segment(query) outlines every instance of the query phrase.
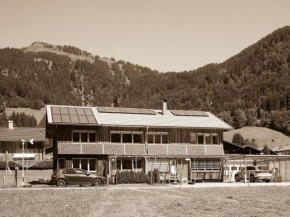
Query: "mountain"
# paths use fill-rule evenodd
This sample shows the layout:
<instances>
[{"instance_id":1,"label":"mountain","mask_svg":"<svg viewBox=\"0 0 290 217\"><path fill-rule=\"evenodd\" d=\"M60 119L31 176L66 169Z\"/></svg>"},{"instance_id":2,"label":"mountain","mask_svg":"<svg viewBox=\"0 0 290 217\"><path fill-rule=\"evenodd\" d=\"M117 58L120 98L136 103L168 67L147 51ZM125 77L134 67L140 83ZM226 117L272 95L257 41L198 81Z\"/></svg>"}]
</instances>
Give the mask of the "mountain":
<instances>
[{"instance_id":1,"label":"mountain","mask_svg":"<svg viewBox=\"0 0 290 217\"><path fill-rule=\"evenodd\" d=\"M180 73L171 72L163 73L128 62L94 56L87 52L72 46L51 45L43 42L37 42L26 48L20 49L10 48L0 49L0 113L4 106L4 101L6 107L27 107L39 109L45 104L86 105L113 106L152 108L161 108L161 100L167 98L169 109L206 110L212 112L237 128L245 126L262 126L271 128L290 135L290 124L285 120L290 120L290 35L290 27L286 26L273 32L229 59L220 64L212 63L197 69Z\"/></svg>"}]
</instances>

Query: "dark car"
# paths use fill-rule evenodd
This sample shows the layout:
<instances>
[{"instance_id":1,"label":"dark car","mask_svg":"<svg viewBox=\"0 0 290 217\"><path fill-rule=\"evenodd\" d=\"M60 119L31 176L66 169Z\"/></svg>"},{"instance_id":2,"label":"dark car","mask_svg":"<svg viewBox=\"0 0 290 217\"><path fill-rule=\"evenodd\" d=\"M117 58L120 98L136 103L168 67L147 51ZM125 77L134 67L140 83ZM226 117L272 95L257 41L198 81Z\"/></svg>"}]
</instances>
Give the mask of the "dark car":
<instances>
[{"instance_id":1,"label":"dark car","mask_svg":"<svg viewBox=\"0 0 290 217\"><path fill-rule=\"evenodd\" d=\"M60 187L66 186L67 184L72 185L87 185L87 184L95 186L101 186L101 185L106 183L106 179L105 177L94 174L81 169L59 169L54 171L51 177L51 183L56 185Z\"/></svg>"}]
</instances>

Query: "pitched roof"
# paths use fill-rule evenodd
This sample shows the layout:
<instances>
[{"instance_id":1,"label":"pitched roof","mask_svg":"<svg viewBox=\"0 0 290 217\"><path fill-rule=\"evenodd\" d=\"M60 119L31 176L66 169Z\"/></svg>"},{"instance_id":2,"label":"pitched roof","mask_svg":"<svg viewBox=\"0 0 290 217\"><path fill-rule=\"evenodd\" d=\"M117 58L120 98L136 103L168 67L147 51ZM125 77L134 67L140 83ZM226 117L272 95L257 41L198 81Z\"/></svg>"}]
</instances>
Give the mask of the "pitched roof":
<instances>
[{"instance_id":1,"label":"pitched roof","mask_svg":"<svg viewBox=\"0 0 290 217\"><path fill-rule=\"evenodd\" d=\"M35 142L46 141L45 135L46 131L45 128L25 128L23 127L15 128L11 130L5 127L0 127L0 142L19 142L20 139L25 139L23 140L28 141L33 138Z\"/></svg>"},{"instance_id":2,"label":"pitched roof","mask_svg":"<svg viewBox=\"0 0 290 217\"><path fill-rule=\"evenodd\" d=\"M116 112L116 108L108 111L102 107L81 107L71 106L47 105L47 116L48 124L62 124L85 125L125 126L161 127L196 128L214 129L218 129L231 130L232 127L211 113L209 112L198 112L190 111L192 112L184 111L185 112L179 111L176 115L176 111L172 111L168 110L166 115L163 115L161 110L153 110L145 111L146 109L118 108ZM53 111L63 107L69 108L84 109L90 109L93 115L94 115L94 119L90 117L92 121L87 120L82 122L75 117L69 114L70 119L66 116L62 118L62 114L58 115L54 115ZM85 115L79 115L78 119L79 118L85 119Z\"/></svg>"},{"instance_id":3,"label":"pitched roof","mask_svg":"<svg viewBox=\"0 0 290 217\"><path fill-rule=\"evenodd\" d=\"M287 145L281 145L273 148L272 151L279 152L283 151L287 151L290 150L290 144L285 144Z\"/></svg>"}]
</instances>

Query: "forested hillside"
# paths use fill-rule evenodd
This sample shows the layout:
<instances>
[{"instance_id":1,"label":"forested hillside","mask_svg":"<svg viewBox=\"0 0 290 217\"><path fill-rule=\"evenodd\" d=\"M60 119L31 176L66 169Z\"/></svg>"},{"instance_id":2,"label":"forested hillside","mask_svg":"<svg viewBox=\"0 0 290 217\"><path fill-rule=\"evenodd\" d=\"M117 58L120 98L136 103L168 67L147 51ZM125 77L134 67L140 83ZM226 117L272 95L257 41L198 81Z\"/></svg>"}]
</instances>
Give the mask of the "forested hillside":
<instances>
[{"instance_id":1,"label":"forested hillside","mask_svg":"<svg viewBox=\"0 0 290 217\"><path fill-rule=\"evenodd\" d=\"M252 126L266 126L290 135L290 27L288 26L277 30L223 63L218 64L212 63L198 69L179 73L173 72L162 73L124 61L116 61L112 58L106 59L95 56L93 61L82 60L86 57L91 58L91 54L71 46L54 46L43 43L36 44L41 47L34 51L31 47L23 49L4 48L0 50L0 112L4 110L4 101L6 107L21 107L40 108L45 104L86 105L134 107L151 108L161 108L161 100L167 98L169 109L205 110L213 112L237 128L247 125Z\"/></svg>"}]
</instances>

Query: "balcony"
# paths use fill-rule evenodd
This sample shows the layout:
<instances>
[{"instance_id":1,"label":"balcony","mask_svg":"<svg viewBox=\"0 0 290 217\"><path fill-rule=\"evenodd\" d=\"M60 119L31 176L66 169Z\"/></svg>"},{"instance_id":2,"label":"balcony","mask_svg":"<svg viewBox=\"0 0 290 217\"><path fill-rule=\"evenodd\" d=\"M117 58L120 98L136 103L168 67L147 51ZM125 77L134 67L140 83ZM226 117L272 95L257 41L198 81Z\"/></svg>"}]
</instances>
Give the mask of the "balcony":
<instances>
[{"instance_id":1,"label":"balcony","mask_svg":"<svg viewBox=\"0 0 290 217\"><path fill-rule=\"evenodd\" d=\"M62 142L58 142L58 154L94 154L115 155L144 155L145 153L145 145L143 144L126 144L104 143L82 143Z\"/></svg>"},{"instance_id":2,"label":"balcony","mask_svg":"<svg viewBox=\"0 0 290 217\"><path fill-rule=\"evenodd\" d=\"M206 155L220 155L224 154L223 147L222 145L197 145L175 144L147 144L147 151L145 144L134 144L112 143L84 143L62 142L58 142L58 154L89 154L112 155L143 155L148 153L150 155L201 155L199 156Z\"/></svg>"}]
</instances>

